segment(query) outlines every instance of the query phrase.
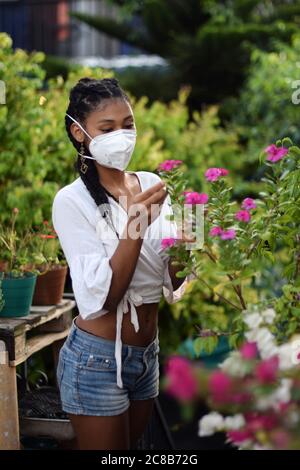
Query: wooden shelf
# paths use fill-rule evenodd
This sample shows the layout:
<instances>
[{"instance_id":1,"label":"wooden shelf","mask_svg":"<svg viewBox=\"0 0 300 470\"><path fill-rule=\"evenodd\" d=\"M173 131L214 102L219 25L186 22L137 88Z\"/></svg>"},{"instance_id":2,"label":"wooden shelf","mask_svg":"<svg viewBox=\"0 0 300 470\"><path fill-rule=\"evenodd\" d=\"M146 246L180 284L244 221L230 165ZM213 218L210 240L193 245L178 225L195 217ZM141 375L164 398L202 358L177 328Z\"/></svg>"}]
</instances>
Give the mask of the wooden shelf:
<instances>
[{"instance_id":1,"label":"wooden shelf","mask_svg":"<svg viewBox=\"0 0 300 470\"><path fill-rule=\"evenodd\" d=\"M54 343L56 341L65 338L68 334L71 328L67 328L67 329L61 332L51 333L46 333L40 334L31 338L27 340L25 353L17 358L16 360L10 362L10 366L16 366L28 359L31 355Z\"/></svg>"}]
</instances>

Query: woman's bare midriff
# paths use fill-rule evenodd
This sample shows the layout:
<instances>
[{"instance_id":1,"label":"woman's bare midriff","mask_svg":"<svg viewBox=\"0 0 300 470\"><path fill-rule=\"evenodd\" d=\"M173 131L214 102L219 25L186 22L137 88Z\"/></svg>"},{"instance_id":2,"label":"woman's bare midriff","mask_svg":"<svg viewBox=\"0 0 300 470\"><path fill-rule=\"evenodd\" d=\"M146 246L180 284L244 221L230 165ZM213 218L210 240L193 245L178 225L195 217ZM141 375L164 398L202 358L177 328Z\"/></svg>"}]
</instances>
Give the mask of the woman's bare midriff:
<instances>
[{"instance_id":1,"label":"woman's bare midriff","mask_svg":"<svg viewBox=\"0 0 300 470\"><path fill-rule=\"evenodd\" d=\"M158 325L158 303L148 303L136 307L139 325L139 331L136 333L134 327L130 319L130 306L128 312L123 314L121 333L122 344L146 347L155 339ZM76 325L81 329L96 336L102 337L111 340L115 341L116 335L116 312L107 312L107 313L97 318L90 320L84 320L80 315L75 318Z\"/></svg>"}]
</instances>

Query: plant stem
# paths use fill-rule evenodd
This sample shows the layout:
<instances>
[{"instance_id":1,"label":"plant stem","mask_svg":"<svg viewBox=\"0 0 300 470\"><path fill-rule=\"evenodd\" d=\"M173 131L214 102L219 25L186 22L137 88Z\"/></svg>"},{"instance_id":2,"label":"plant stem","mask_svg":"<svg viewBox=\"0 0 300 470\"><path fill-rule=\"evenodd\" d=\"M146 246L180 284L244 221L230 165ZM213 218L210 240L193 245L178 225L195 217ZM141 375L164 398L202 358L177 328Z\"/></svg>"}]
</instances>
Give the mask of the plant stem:
<instances>
[{"instance_id":1,"label":"plant stem","mask_svg":"<svg viewBox=\"0 0 300 470\"><path fill-rule=\"evenodd\" d=\"M230 305L234 308L240 311L242 311L242 308L236 305L228 299L223 296L217 292L214 291L214 290L205 280L198 276L198 275L193 269L193 274L208 288L222 300Z\"/></svg>"}]
</instances>

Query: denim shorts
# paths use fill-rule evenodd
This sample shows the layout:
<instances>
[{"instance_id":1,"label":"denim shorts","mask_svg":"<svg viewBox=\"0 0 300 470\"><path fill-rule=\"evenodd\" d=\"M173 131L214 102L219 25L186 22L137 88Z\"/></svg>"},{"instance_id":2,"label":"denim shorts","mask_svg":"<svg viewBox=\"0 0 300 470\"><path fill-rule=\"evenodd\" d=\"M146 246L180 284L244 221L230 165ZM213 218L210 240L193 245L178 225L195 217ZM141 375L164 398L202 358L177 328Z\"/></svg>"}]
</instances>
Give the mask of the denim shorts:
<instances>
[{"instance_id":1,"label":"denim shorts","mask_svg":"<svg viewBox=\"0 0 300 470\"><path fill-rule=\"evenodd\" d=\"M79 328L73 319L71 329L67 338L60 351L56 375L63 411L71 414L101 416L117 415L122 413L130 407L130 400L144 400L157 397L159 393L159 361L158 354L160 349L159 345L158 328L155 339L146 347L135 346L122 343L122 372L123 390L117 386L117 366L115 356L115 341L93 335Z\"/></svg>"}]
</instances>

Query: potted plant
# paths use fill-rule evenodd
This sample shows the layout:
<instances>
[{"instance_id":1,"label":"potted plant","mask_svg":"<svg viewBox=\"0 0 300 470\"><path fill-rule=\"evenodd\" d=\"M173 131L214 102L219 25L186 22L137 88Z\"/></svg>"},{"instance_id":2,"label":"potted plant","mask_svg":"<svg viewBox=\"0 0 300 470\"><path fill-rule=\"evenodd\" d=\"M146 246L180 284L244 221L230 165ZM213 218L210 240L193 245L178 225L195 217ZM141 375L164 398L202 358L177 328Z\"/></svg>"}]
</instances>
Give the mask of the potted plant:
<instances>
[{"instance_id":1,"label":"potted plant","mask_svg":"<svg viewBox=\"0 0 300 470\"><path fill-rule=\"evenodd\" d=\"M29 230L21 232L17 232L16 227L16 220L19 212L18 208L14 208L12 214L11 223L9 227L0 226L1 265L0 278L1 276L1 294L2 300L1 305L0 316L7 317L17 317L29 315L37 275L31 264L31 234Z\"/></svg>"},{"instance_id":2,"label":"potted plant","mask_svg":"<svg viewBox=\"0 0 300 470\"><path fill-rule=\"evenodd\" d=\"M38 228L38 231L33 234L32 240L34 256L34 265L38 272L36 284L33 299L33 305L56 305L62 300L67 272L67 263L61 251L61 250L58 238L52 226L48 221L44 221L41 227Z\"/></svg>"}]
</instances>

